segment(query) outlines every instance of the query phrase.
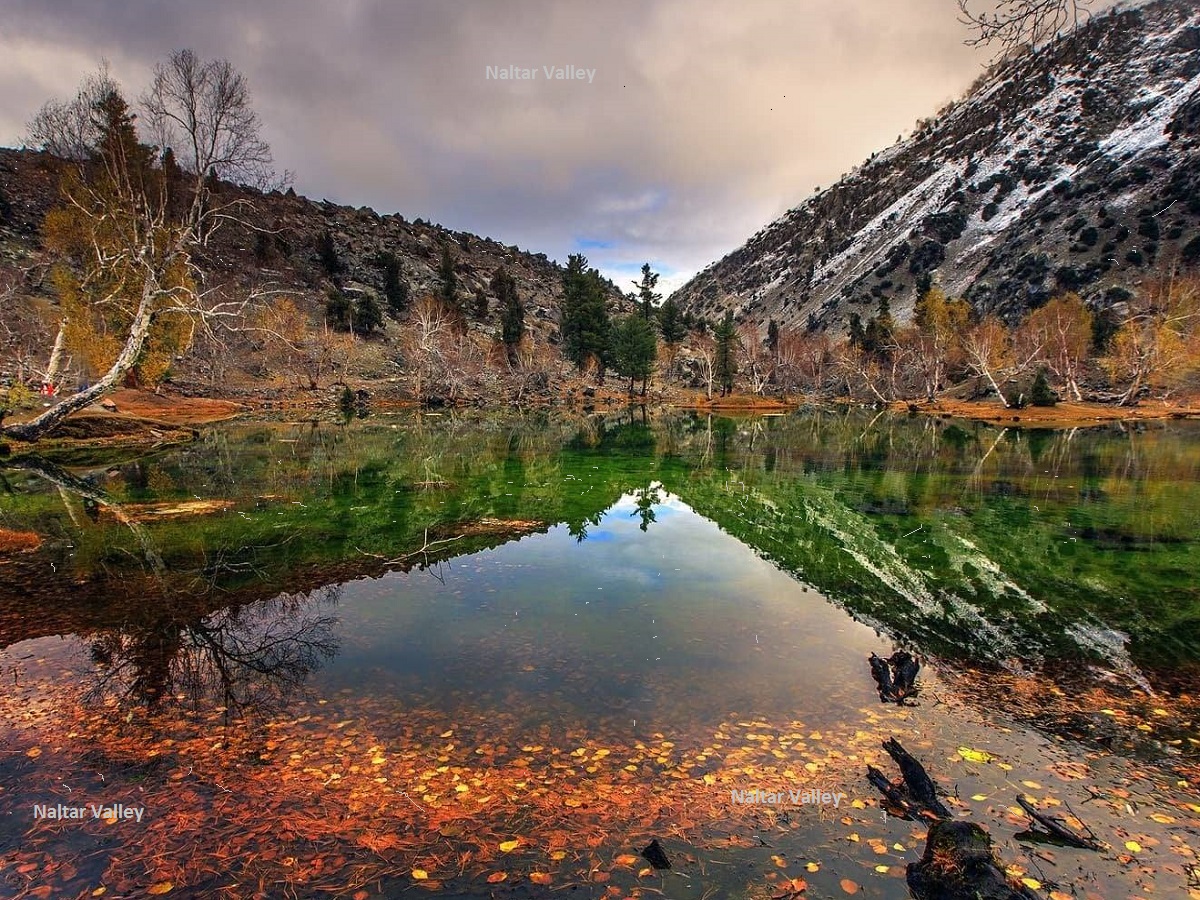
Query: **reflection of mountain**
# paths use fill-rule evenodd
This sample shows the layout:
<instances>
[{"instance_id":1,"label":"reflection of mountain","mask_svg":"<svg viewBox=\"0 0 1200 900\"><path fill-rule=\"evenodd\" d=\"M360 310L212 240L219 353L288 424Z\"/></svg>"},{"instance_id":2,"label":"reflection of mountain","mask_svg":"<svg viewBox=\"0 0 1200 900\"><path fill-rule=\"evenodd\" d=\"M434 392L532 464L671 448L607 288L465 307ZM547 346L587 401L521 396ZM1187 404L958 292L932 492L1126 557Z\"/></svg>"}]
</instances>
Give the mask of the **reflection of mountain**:
<instances>
[{"instance_id":1,"label":"reflection of mountain","mask_svg":"<svg viewBox=\"0 0 1200 900\"><path fill-rule=\"evenodd\" d=\"M392 570L431 565L563 523L579 540L622 495L647 529L654 522L658 484L747 545L902 642L949 658L991 660L1089 656L1134 672L1114 628L1128 633L1137 664L1194 665L1200 657L1200 557L1192 545L1200 527L1200 448L1184 423L1131 434L1116 431L1025 433L853 413L742 421L670 418L654 423L529 417L517 419L407 419L346 428L242 426L219 429L189 448L88 474L88 485L125 509L183 499L228 501L202 516L146 518L134 530L117 515L83 516L59 489L21 471L7 474L13 492L0 506L5 521L45 536L43 550L4 562L0 587L0 647L43 634L117 632L147 606L180 611L172 628L217 622L234 610ZM204 631L167 635L166 644L204 646Z\"/></svg>"}]
</instances>

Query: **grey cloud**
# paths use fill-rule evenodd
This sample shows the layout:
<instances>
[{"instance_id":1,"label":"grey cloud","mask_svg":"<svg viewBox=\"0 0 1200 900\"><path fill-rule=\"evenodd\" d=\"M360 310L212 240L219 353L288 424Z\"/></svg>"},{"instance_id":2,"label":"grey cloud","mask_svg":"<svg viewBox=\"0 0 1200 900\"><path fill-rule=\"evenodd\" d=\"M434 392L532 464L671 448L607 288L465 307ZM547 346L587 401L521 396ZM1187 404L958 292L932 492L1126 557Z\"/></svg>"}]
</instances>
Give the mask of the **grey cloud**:
<instances>
[{"instance_id":1,"label":"grey cloud","mask_svg":"<svg viewBox=\"0 0 1200 900\"><path fill-rule=\"evenodd\" d=\"M204 56L226 56L247 74L279 165L297 172L297 189L314 196L427 218L565 258L580 237L612 243L593 252L593 262L614 266L645 257L686 274L724 253L819 184L826 185L965 88L987 60L964 46L953 0L727 0L615 0L601 4L575 0L357 0L334 3L288 0L216 0L195 4L124 0L0 0L0 139L12 140L50 90L63 91L64 71L72 84L103 54L134 96L146 82L154 64L174 48L191 46ZM486 64L573 65L597 69L594 83L487 81Z\"/></svg>"}]
</instances>

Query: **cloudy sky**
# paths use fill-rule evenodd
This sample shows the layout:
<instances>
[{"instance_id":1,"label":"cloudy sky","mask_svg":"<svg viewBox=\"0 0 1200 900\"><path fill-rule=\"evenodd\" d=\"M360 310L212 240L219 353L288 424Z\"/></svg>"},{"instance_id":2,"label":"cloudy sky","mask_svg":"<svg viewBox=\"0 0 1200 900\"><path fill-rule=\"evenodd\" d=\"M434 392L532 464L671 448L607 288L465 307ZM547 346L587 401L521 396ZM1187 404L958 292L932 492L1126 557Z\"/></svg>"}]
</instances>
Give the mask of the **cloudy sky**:
<instances>
[{"instance_id":1,"label":"cloudy sky","mask_svg":"<svg viewBox=\"0 0 1200 900\"><path fill-rule=\"evenodd\" d=\"M296 190L311 196L429 219L559 258L579 251L625 287L645 260L663 273L667 289L737 246L773 218L910 130L913 123L962 93L986 63L986 53L965 47L954 0L280 0L0 0L0 144L19 145L25 124L46 98L70 96L82 77L106 57L131 98L145 87L154 63L181 46L229 59L247 75L279 167L294 170ZM535 80L489 79L487 66L536 69ZM545 66L595 70L591 79L547 80Z\"/></svg>"}]
</instances>

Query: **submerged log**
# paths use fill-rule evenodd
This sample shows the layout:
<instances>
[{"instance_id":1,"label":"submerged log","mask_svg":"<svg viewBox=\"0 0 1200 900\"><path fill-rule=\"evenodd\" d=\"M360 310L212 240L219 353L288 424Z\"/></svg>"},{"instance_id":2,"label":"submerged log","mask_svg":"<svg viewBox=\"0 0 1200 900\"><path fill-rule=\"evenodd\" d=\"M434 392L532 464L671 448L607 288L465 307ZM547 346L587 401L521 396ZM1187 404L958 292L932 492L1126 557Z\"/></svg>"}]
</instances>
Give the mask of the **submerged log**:
<instances>
[{"instance_id":1,"label":"submerged log","mask_svg":"<svg viewBox=\"0 0 1200 900\"><path fill-rule=\"evenodd\" d=\"M889 660L894 672L893 683L893 693L897 703L917 694L915 680L920 668L920 662L906 651L897 651Z\"/></svg>"},{"instance_id":2,"label":"submerged log","mask_svg":"<svg viewBox=\"0 0 1200 900\"><path fill-rule=\"evenodd\" d=\"M894 784L878 769L868 764L867 771L867 779L884 797L893 815L904 820L911 820L917 816L918 812L909 801L906 792L901 786Z\"/></svg>"},{"instance_id":3,"label":"submerged log","mask_svg":"<svg viewBox=\"0 0 1200 900\"><path fill-rule=\"evenodd\" d=\"M957 821L940 821L931 825L922 859L907 867L907 882L917 900L1033 900L1038 896L1024 886L1010 882L993 852L990 836L986 830L974 823Z\"/></svg>"},{"instance_id":4,"label":"submerged log","mask_svg":"<svg viewBox=\"0 0 1200 900\"><path fill-rule=\"evenodd\" d=\"M916 804L937 818L946 818L950 816L950 812L941 802L937 794L936 786L920 762L910 755L894 737L883 743L883 748L896 763L900 769L909 795Z\"/></svg>"},{"instance_id":5,"label":"submerged log","mask_svg":"<svg viewBox=\"0 0 1200 900\"><path fill-rule=\"evenodd\" d=\"M658 840L654 838L650 844L641 850L640 854L649 861L652 867L656 869L670 869L671 865L670 861Z\"/></svg>"},{"instance_id":6,"label":"submerged log","mask_svg":"<svg viewBox=\"0 0 1200 900\"><path fill-rule=\"evenodd\" d=\"M872 653L869 658L872 677L876 683L881 702L887 702L893 698L894 690L889 666L886 660Z\"/></svg>"},{"instance_id":7,"label":"submerged log","mask_svg":"<svg viewBox=\"0 0 1200 900\"><path fill-rule=\"evenodd\" d=\"M1024 795L1018 794L1017 799L1018 803L1035 823L1041 825L1047 835L1066 845L1088 850L1099 851L1104 849L1103 845L1099 843L1089 829L1087 834L1079 833L1059 817L1038 811Z\"/></svg>"},{"instance_id":8,"label":"submerged log","mask_svg":"<svg viewBox=\"0 0 1200 900\"><path fill-rule=\"evenodd\" d=\"M890 658L882 658L873 653L868 658L873 679L876 683L881 703L893 702L903 706L905 699L917 696L916 678L920 668L920 662L905 650L895 652Z\"/></svg>"}]
</instances>

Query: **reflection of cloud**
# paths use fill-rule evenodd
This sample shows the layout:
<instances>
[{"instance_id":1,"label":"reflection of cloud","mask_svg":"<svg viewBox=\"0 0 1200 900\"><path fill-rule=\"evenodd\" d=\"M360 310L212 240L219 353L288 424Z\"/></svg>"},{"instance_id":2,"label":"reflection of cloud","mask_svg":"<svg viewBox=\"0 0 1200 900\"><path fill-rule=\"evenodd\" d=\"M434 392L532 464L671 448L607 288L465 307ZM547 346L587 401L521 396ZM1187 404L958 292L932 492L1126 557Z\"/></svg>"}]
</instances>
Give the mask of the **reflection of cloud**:
<instances>
[{"instance_id":1,"label":"reflection of cloud","mask_svg":"<svg viewBox=\"0 0 1200 900\"><path fill-rule=\"evenodd\" d=\"M146 84L152 65L174 47L189 45L205 56L224 55L246 73L279 163L298 172L297 189L319 198L420 216L565 258L579 233L612 245L603 266L645 257L687 274L722 254L820 184L826 185L968 85L986 54L962 47L963 30L946 0L911 0L902 8L882 7L876 0L744 1L731 17L728 5L692 0L613 0L604 4L517 0L511 2L401 3L379 0L334 4L303 0L166 4L141 0L6 0L0 72L0 140L12 141L46 95L67 93L98 55L107 55L132 94ZM486 65L573 65L597 70L594 82L486 80Z\"/></svg>"}]
</instances>

